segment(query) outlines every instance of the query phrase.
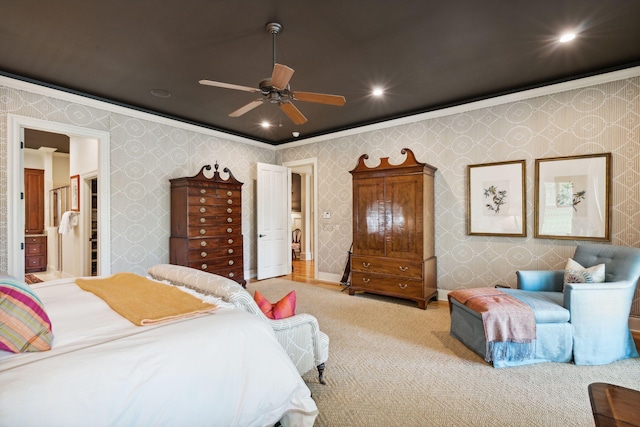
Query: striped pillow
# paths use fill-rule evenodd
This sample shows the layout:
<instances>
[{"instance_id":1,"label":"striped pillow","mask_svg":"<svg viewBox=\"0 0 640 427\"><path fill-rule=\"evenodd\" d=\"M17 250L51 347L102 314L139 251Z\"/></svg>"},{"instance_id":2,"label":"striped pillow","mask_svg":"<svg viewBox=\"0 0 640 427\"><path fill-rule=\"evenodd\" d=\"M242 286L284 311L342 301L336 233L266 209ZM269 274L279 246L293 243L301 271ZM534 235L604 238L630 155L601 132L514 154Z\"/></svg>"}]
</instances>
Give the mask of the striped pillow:
<instances>
[{"instance_id":1,"label":"striped pillow","mask_svg":"<svg viewBox=\"0 0 640 427\"><path fill-rule=\"evenodd\" d=\"M47 315L40 300L32 289L25 283L3 277L0 281L0 350L14 353L43 351L50 350L53 337L51 321Z\"/></svg>"}]
</instances>

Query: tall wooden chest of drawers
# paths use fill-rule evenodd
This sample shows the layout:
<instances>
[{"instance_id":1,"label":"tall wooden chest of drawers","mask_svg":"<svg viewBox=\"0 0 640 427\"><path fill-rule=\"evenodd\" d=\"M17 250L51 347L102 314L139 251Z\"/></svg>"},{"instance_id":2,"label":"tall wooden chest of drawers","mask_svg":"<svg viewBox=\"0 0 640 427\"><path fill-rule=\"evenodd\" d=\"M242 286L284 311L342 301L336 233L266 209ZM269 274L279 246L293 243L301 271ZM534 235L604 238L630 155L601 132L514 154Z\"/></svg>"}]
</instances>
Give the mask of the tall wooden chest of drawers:
<instances>
[{"instance_id":1,"label":"tall wooden chest of drawers","mask_svg":"<svg viewBox=\"0 0 640 427\"><path fill-rule=\"evenodd\" d=\"M243 246L241 200L241 190L243 183L236 180L228 168L224 168L223 172L228 174L228 179L223 179L218 171L218 163L211 178L205 177L204 170L211 171L211 165L205 165L196 176L171 179L171 216L170 263L193 268L227 277L245 286L243 260Z\"/></svg>"},{"instance_id":2,"label":"tall wooden chest of drawers","mask_svg":"<svg viewBox=\"0 0 640 427\"><path fill-rule=\"evenodd\" d=\"M381 158L380 165L374 168L367 167L363 161L369 158L366 154L361 156L355 169L351 171L353 182L353 245L351 261L351 284L348 291L352 296L357 290L413 300L417 302L419 308L425 309L427 302L437 296L437 281L434 231L434 179L436 168L424 163L417 162L412 151L405 148L401 152L407 156L403 164L391 165L387 158Z\"/></svg>"}]
</instances>

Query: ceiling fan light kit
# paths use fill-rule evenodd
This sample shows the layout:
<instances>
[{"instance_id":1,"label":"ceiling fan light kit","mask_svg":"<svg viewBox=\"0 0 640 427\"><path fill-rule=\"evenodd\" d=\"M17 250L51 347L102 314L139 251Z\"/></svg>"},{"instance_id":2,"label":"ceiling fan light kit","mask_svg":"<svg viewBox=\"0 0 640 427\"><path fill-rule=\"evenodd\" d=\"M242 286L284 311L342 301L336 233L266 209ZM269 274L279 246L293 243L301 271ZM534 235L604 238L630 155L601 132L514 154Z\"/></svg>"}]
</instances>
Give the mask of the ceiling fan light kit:
<instances>
[{"instance_id":1,"label":"ceiling fan light kit","mask_svg":"<svg viewBox=\"0 0 640 427\"><path fill-rule=\"evenodd\" d=\"M266 102L278 104L281 109L294 124L300 125L309 121L291 101L296 101L316 103L335 106L343 106L347 101L342 95L336 95L307 92L295 92L290 89L289 82L294 73L293 69L285 65L278 64L276 58L276 38L283 28L281 24L272 22L266 25L267 31L273 35L273 69L271 77L260 82L257 88L209 80L200 80L199 83L203 85L256 93L260 93L262 97L258 98L230 113L229 117L239 117L243 115Z\"/></svg>"}]
</instances>

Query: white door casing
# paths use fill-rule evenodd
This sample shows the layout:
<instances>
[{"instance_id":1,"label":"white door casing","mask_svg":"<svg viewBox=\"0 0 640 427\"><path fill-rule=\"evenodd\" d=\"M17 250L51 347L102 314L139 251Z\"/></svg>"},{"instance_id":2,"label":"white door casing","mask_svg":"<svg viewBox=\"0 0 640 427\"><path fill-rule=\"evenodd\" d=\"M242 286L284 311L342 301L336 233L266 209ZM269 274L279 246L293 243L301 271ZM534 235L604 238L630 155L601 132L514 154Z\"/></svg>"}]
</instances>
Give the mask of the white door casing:
<instances>
[{"instance_id":1,"label":"white door casing","mask_svg":"<svg viewBox=\"0 0 640 427\"><path fill-rule=\"evenodd\" d=\"M20 147L21 141L24 141L24 128L32 129L98 140L99 144L98 166L99 188L98 204L100 208L98 213L99 219L98 231L99 239L99 262L101 276L110 274L111 265L110 258L110 223L109 219L110 211L110 168L109 162L110 136L108 132L40 119L12 114L7 116L8 166L9 164L7 193L8 197L7 225L8 231L8 274L20 279L24 278L24 249L20 247L24 242L24 202L20 202L20 193L24 191L23 180L23 170L24 166L23 151Z\"/></svg>"},{"instance_id":2,"label":"white door casing","mask_svg":"<svg viewBox=\"0 0 640 427\"><path fill-rule=\"evenodd\" d=\"M320 278L318 269L319 265L318 248L318 220L317 215L318 185L317 178L318 162L317 158L309 158L285 162L282 164L291 170L305 175L306 192L303 224L305 224L303 231L303 251L307 253L305 259L311 259L315 260L313 278Z\"/></svg>"},{"instance_id":3,"label":"white door casing","mask_svg":"<svg viewBox=\"0 0 640 427\"><path fill-rule=\"evenodd\" d=\"M257 194L256 198L257 210L257 280L288 274L291 270L291 255L290 222L291 196L290 192L291 184L290 171L287 167L262 163L257 163L257 184L256 188Z\"/></svg>"}]
</instances>

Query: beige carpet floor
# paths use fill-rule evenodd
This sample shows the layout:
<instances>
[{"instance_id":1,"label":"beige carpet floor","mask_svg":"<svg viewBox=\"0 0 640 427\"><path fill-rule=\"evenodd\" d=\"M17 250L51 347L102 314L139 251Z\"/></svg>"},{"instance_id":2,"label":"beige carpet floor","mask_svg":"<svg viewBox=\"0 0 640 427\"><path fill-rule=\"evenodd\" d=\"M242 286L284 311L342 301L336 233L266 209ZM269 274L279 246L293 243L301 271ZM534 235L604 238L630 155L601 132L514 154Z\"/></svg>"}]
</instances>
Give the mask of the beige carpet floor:
<instances>
[{"instance_id":1,"label":"beige carpet floor","mask_svg":"<svg viewBox=\"0 0 640 427\"><path fill-rule=\"evenodd\" d=\"M594 426L587 388L592 382L606 382L640 390L640 359L625 360L604 366L576 366L572 364L547 363L511 368L494 369L449 334L449 310L445 302L429 303L427 310L420 310L412 302L366 294L350 296L339 287L305 284L276 278L248 284L247 289L252 293L257 289L272 301L277 301L294 288L297 296L297 313L307 312L317 317L320 329L330 336L330 354L325 373L326 385L319 385L315 370L303 375L320 410L315 426Z\"/></svg>"}]
</instances>

